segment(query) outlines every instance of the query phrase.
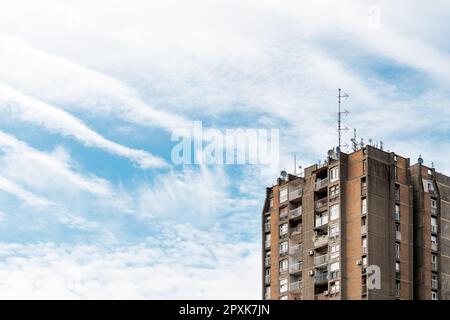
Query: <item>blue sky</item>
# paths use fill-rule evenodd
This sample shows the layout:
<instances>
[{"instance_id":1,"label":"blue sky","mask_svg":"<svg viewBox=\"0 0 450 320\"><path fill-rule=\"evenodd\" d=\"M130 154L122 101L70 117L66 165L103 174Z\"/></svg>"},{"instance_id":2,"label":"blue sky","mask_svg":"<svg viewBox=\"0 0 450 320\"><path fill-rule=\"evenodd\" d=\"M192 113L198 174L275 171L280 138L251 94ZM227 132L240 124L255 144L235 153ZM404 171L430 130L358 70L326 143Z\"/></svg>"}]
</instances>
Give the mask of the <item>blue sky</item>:
<instances>
[{"instance_id":1,"label":"blue sky","mask_svg":"<svg viewBox=\"0 0 450 320\"><path fill-rule=\"evenodd\" d=\"M351 95L343 106L351 112L344 122L366 140L384 141L385 148L415 159L421 154L429 166L433 161L438 171L450 174L450 161L445 150L449 149L449 122L450 45L444 35L449 25L450 4L438 0L431 6L420 1L293 1L257 0L237 1L176 0L164 1L36 1L32 3L20 1L3 1L0 16L0 298L65 298L69 299L118 298L226 298L260 299L260 216L265 187L272 184L277 175L262 175L258 165L176 165L171 162L172 131L200 120L206 128L280 128L280 169L293 170L293 154L304 167L325 157L326 151L336 145L336 94L339 86Z\"/></svg>"}]
</instances>

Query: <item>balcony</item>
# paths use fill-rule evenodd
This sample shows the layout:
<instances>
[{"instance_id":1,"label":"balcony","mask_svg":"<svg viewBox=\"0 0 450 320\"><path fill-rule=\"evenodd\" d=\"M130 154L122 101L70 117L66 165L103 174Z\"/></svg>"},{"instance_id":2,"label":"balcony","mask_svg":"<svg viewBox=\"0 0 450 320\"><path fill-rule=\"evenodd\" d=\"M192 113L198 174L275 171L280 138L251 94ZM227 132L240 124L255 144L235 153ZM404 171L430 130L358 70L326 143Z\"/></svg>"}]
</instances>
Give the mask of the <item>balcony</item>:
<instances>
[{"instance_id":1,"label":"balcony","mask_svg":"<svg viewBox=\"0 0 450 320\"><path fill-rule=\"evenodd\" d=\"M362 186L361 189L361 196L366 196L367 194L367 186Z\"/></svg>"},{"instance_id":2,"label":"balcony","mask_svg":"<svg viewBox=\"0 0 450 320\"><path fill-rule=\"evenodd\" d=\"M297 245L290 246L289 251L289 255L296 256L301 256L302 247L301 244L297 244Z\"/></svg>"},{"instance_id":3,"label":"balcony","mask_svg":"<svg viewBox=\"0 0 450 320\"><path fill-rule=\"evenodd\" d=\"M400 220L400 213L401 212L398 211L394 212L394 215L395 221L399 222Z\"/></svg>"},{"instance_id":4,"label":"balcony","mask_svg":"<svg viewBox=\"0 0 450 320\"><path fill-rule=\"evenodd\" d=\"M339 200L340 196L340 194L338 191L337 193L331 194L329 196L329 201L330 203Z\"/></svg>"},{"instance_id":5,"label":"balcony","mask_svg":"<svg viewBox=\"0 0 450 320\"><path fill-rule=\"evenodd\" d=\"M264 299L266 300L270 300L270 291L266 291L264 295Z\"/></svg>"},{"instance_id":6,"label":"balcony","mask_svg":"<svg viewBox=\"0 0 450 320\"><path fill-rule=\"evenodd\" d=\"M265 285L269 285L270 283L270 275L266 275L265 278Z\"/></svg>"},{"instance_id":7,"label":"balcony","mask_svg":"<svg viewBox=\"0 0 450 320\"><path fill-rule=\"evenodd\" d=\"M396 202L400 202L400 192L399 191L395 191L395 200Z\"/></svg>"},{"instance_id":8,"label":"balcony","mask_svg":"<svg viewBox=\"0 0 450 320\"><path fill-rule=\"evenodd\" d=\"M435 290L439 289L438 288L438 280L436 279L431 279L431 288Z\"/></svg>"},{"instance_id":9,"label":"balcony","mask_svg":"<svg viewBox=\"0 0 450 320\"><path fill-rule=\"evenodd\" d=\"M328 198L324 198L324 199L317 200L315 203L315 206L316 210L325 209L327 208L328 202Z\"/></svg>"},{"instance_id":10,"label":"balcony","mask_svg":"<svg viewBox=\"0 0 450 320\"><path fill-rule=\"evenodd\" d=\"M323 236L318 236L313 238L314 246L316 248L318 248L328 244L328 239L329 241L328 235L321 235Z\"/></svg>"},{"instance_id":11,"label":"balcony","mask_svg":"<svg viewBox=\"0 0 450 320\"><path fill-rule=\"evenodd\" d=\"M368 251L367 249L368 248L364 246L362 247L361 248L361 253L362 255L366 255Z\"/></svg>"},{"instance_id":12,"label":"balcony","mask_svg":"<svg viewBox=\"0 0 450 320\"><path fill-rule=\"evenodd\" d=\"M401 239L401 232L400 231L396 231L396 240L400 241Z\"/></svg>"},{"instance_id":13,"label":"balcony","mask_svg":"<svg viewBox=\"0 0 450 320\"><path fill-rule=\"evenodd\" d=\"M324 293L320 293L322 294L316 294L315 296L315 300L329 300L328 295Z\"/></svg>"},{"instance_id":14,"label":"balcony","mask_svg":"<svg viewBox=\"0 0 450 320\"><path fill-rule=\"evenodd\" d=\"M289 201L292 201L297 200L301 198L303 193L303 189L299 188L301 189L298 189L294 190L289 193Z\"/></svg>"},{"instance_id":15,"label":"balcony","mask_svg":"<svg viewBox=\"0 0 450 320\"><path fill-rule=\"evenodd\" d=\"M437 262L432 262L431 265L431 270L433 271L437 271L438 269L438 267Z\"/></svg>"},{"instance_id":16,"label":"balcony","mask_svg":"<svg viewBox=\"0 0 450 320\"><path fill-rule=\"evenodd\" d=\"M327 186L329 182L328 178L324 178L326 179L319 180L315 182L315 190L319 190Z\"/></svg>"},{"instance_id":17,"label":"balcony","mask_svg":"<svg viewBox=\"0 0 450 320\"><path fill-rule=\"evenodd\" d=\"M266 268L270 267L271 260L270 257L266 257L265 260L265 266Z\"/></svg>"},{"instance_id":18,"label":"balcony","mask_svg":"<svg viewBox=\"0 0 450 320\"><path fill-rule=\"evenodd\" d=\"M361 234L367 234L367 225L362 225L361 228Z\"/></svg>"},{"instance_id":19,"label":"balcony","mask_svg":"<svg viewBox=\"0 0 450 320\"><path fill-rule=\"evenodd\" d=\"M362 284L362 286L361 291L362 295L367 295L368 291L368 289L367 284Z\"/></svg>"},{"instance_id":20,"label":"balcony","mask_svg":"<svg viewBox=\"0 0 450 320\"><path fill-rule=\"evenodd\" d=\"M268 248L269 250L271 245L270 241L266 240L265 243L265 247L266 251Z\"/></svg>"},{"instance_id":21,"label":"balcony","mask_svg":"<svg viewBox=\"0 0 450 320\"><path fill-rule=\"evenodd\" d=\"M292 274L297 274L301 272L302 270L302 264L301 262L297 262L299 263L291 264L289 268L289 273Z\"/></svg>"},{"instance_id":22,"label":"balcony","mask_svg":"<svg viewBox=\"0 0 450 320\"><path fill-rule=\"evenodd\" d=\"M436 243L431 243L431 250L434 251L438 251L438 244Z\"/></svg>"},{"instance_id":23,"label":"balcony","mask_svg":"<svg viewBox=\"0 0 450 320\"><path fill-rule=\"evenodd\" d=\"M437 216L437 208L433 208L432 206L431 211L431 215Z\"/></svg>"},{"instance_id":24,"label":"balcony","mask_svg":"<svg viewBox=\"0 0 450 320\"><path fill-rule=\"evenodd\" d=\"M323 273L319 274L316 274L314 279L314 283L320 285L320 284L324 284L328 282L328 277L327 273Z\"/></svg>"},{"instance_id":25,"label":"balcony","mask_svg":"<svg viewBox=\"0 0 450 320\"><path fill-rule=\"evenodd\" d=\"M438 233L438 229L437 225L431 225L431 231L432 233L436 233L437 234Z\"/></svg>"},{"instance_id":26,"label":"balcony","mask_svg":"<svg viewBox=\"0 0 450 320\"><path fill-rule=\"evenodd\" d=\"M301 234L302 229L301 226L302 225L297 225L296 227L292 227L290 230L290 236L293 236Z\"/></svg>"},{"instance_id":27,"label":"balcony","mask_svg":"<svg viewBox=\"0 0 450 320\"><path fill-rule=\"evenodd\" d=\"M329 258L328 254L322 254L324 255L316 256L314 258L314 264L316 267L327 264L329 259Z\"/></svg>"},{"instance_id":28,"label":"balcony","mask_svg":"<svg viewBox=\"0 0 450 320\"><path fill-rule=\"evenodd\" d=\"M288 212L287 208L283 208L285 209L280 210L279 216L280 220L284 220L288 218Z\"/></svg>"},{"instance_id":29,"label":"balcony","mask_svg":"<svg viewBox=\"0 0 450 320\"><path fill-rule=\"evenodd\" d=\"M264 224L264 230L266 233L270 232L270 223L268 222Z\"/></svg>"},{"instance_id":30,"label":"balcony","mask_svg":"<svg viewBox=\"0 0 450 320\"><path fill-rule=\"evenodd\" d=\"M289 217L290 219L294 219L301 216L302 214L302 207L300 206L296 208L289 211Z\"/></svg>"},{"instance_id":31,"label":"balcony","mask_svg":"<svg viewBox=\"0 0 450 320\"><path fill-rule=\"evenodd\" d=\"M293 282L289 284L289 291L291 292L295 291L299 291L301 288L302 281L295 281L297 282Z\"/></svg>"}]
</instances>

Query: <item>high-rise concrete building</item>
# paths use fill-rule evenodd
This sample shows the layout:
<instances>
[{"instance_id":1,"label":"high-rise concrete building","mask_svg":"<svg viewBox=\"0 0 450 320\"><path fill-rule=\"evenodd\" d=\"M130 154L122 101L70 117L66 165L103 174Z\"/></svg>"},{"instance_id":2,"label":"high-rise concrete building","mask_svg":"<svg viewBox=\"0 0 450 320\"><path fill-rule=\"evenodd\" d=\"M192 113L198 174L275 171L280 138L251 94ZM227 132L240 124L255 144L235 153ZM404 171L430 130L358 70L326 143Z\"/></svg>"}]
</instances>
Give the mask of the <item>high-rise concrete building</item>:
<instances>
[{"instance_id":1,"label":"high-rise concrete building","mask_svg":"<svg viewBox=\"0 0 450 320\"><path fill-rule=\"evenodd\" d=\"M325 163L305 168L303 175L287 174L278 179L277 183L266 190L266 199L262 213L263 253L263 299L303 299L307 300L342 299L450 299L450 178L424 166L421 161L411 167L409 159L371 146L367 146L350 154L330 152Z\"/></svg>"}]
</instances>

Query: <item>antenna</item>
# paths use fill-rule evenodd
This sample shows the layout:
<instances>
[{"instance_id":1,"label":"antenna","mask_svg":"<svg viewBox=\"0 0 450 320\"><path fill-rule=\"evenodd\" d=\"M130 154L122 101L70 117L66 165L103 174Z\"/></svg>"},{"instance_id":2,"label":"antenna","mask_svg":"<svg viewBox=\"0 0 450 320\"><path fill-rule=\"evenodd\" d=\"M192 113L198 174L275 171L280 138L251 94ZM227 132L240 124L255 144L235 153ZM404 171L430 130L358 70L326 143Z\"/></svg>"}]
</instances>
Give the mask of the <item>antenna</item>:
<instances>
[{"instance_id":1,"label":"antenna","mask_svg":"<svg viewBox=\"0 0 450 320\"><path fill-rule=\"evenodd\" d=\"M341 111L341 99L344 98L348 98L349 96L347 93L343 92L342 91L340 87L338 90L338 146L340 150L341 148L341 132L343 131L347 131L348 129L347 127L343 128L341 128L341 117L344 113L344 115L348 115L349 113L347 110Z\"/></svg>"},{"instance_id":2,"label":"antenna","mask_svg":"<svg viewBox=\"0 0 450 320\"><path fill-rule=\"evenodd\" d=\"M383 150L383 143L384 145L383 141L380 141L380 150L384 151Z\"/></svg>"},{"instance_id":3,"label":"antenna","mask_svg":"<svg viewBox=\"0 0 450 320\"><path fill-rule=\"evenodd\" d=\"M297 163L296 154L294 154L294 174L296 174L297 170Z\"/></svg>"},{"instance_id":4,"label":"antenna","mask_svg":"<svg viewBox=\"0 0 450 320\"><path fill-rule=\"evenodd\" d=\"M353 138L351 138L352 146L352 148L354 152L357 151L358 145L357 141L356 128L354 128Z\"/></svg>"}]
</instances>

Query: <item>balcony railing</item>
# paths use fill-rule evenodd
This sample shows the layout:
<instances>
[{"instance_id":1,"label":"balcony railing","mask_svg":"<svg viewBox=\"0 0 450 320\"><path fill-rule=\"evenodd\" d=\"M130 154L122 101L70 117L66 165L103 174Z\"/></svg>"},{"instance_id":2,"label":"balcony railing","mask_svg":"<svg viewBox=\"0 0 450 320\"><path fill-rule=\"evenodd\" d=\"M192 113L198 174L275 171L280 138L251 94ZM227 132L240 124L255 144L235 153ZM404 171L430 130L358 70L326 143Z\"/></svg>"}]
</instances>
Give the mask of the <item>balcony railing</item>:
<instances>
[{"instance_id":1,"label":"balcony railing","mask_svg":"<svg viewBox=\"0 0 450 320\"><path fill-rule=\"evenodd\" d=\"M367 186L362 186L361 189L361 196L366 196L367 194Z\"/></svg>"},{"instance_id":2,"label":"balcony railing","mask_svg":"<svg viewBox=\"0 0 450 320\"><path fill-rule=\"evenodd\" d=\"M366 234L367 232L367 225L362 225L361 228L361 234Z\"/></svg>"},{"instance_id":3,"label":"balcony railing","mask_svg":"<svg viewBox=\"0 0 450 320\"><path fill-rule=\"evenodd\" d=\"M438 280L436 279L431 279L431 288L434 289L438 289Z\"/></svg>"},{"instance_id":4,"label":"balcony railing","mask_svg":"<svg viewBox=\"0 0 450 320\"><path fill-rule=\"evenodd\" d=\"M290 210L289 215L290 219L293 219L298 217L301 216L302 212L302 207L300 206L294 209Z\"/></svg>"},{"instance_id":5,"label":"balcony railing","mask_svg":"<svg viewBox=\"0 0 450 320\"><path fill-rule=\"evenodd\" d=\"M292 201L297 199L301 197L303 193L303 189L299 188L301 189L298 189L294 190L289 193L289 200Z\"/></svg>"},{"instance_id":6,"label":"balcony railing","mask_svg":"<svg viewBox=\"0 0 450 320\"><path fill-rule=\"evenodd\" d=\"M431 270L433 271L437 271L438 270L438 266L436 262L432 262L431 265Z\"/></svg>"},{"instance_id":7,"label":"balcony railing","mask_svg":"<svg viewBox=\"0 0 450 320\"><path fill-rule=\"evenodd\" d=\"M297 225L296 227L292 227L290 230L290 235L293 236L300 234L302 230L301 225Z\"/></svg>"},{"instance_id":8,"label":"balcony railing","mask_svg":"<svg viewBox=\"0 0 450 320\"><path fill-rule=\"evenodd\" d=\"M436 251L438 251L438 244L436 243L431 243L431 250Z\"/></svg>"},{"instance_id":9,"label":"balcony railing","mask_svg":"<svg viewBox=\"0 0 450 320\"><path fill-rule=\"evenodd\" d=\"M302 282L300 281L295 281L297 282L293 282L289 284L289 291L297 291L301 289L301 286Z\"/></svg>"},{"instance_id":10,"label":"balcony railing","mask_svg":"<svg viewBox=\"0 0 450 320\"><path fill-rule=\"evenodd\" d=\"M289 271L291 274L300 273L298 272L302 271L302 263L300 262L293 264L290 265Z\"/></svg>"},{"instance_id":11,"label":"balcony railing","mask_svg":"<svg viewBox=\"0 0 450 320\"><path fill-rule=\"evenodd\" d=\"M319 180L315 182L315 189L317 190L322 188L328 185L329 180L327 179L329 178L324 178L326 179Z\"/></svg>"},{"instance_id":12,"label":"balcony railing","mask_svg":"<svg viewBox=\"0 0 450 320\"><path fill-rule=\"evenodd\" d=\"M324 236L314 237L313 240L315 248L321 247L327 244L328 242L328 235L322 235Z\"/></svg>"},{"instance_id":13,"label":"balcony railing","mask_svg":"<svg viewBox=\"0 0 450 320\"><path fill-rule=\"evenodd\" d=\"M314 258L314 264L315 266L319 266L322 265L327 264L329 258L328 254L322 254L324 255L316 256Z\"/></svg>"},{"instance_id":14,"label":"balcony railing","mask_svg":"<svg viewBox=\"0 0 450 320\"><path fill-rule=\"evenodd\" d=\"M336 201L340 198L340 194L338 191L337 193L331 194L329 196L329 201L330 203Z\"/></svg>"},{"instance_id":15,"label":"balcony railing","mask_svg":"<svg viewBox=\"0 0 450 320\"><path fill-rule=\"evenodd\" d=\"M317 210L325 207L326 205L327 207L328 202L328 198L324 198L324 199L317 200L315 203L315 207Z\"/></svg>"},{"instance_id":16,"label":"balcony railing","mask_svg":"<svg viewBox=\"0 0 450 320\"><path fill-rule=\"evenodd\" d=\"M396 231L396 240L399 240L400 242L401 238L401 232L400 231Z\"/></svg>"},{"instance_id":17,"label":"balcony railing","mask_svg":"<svg viewBox=\"0 0 450 320\"><path fill-rule=\"evenodd\" d=\"M437 214L437 208L433 208L432 206L431 210L431 214L436 216Z\"/></svg>"},{"instance_id":18,"label":"balcony railing","mask_svg":"<svg viewBox=\"0 0 450 320\"><path fill-rule=\"evenodd\" d=\"M268 242L266 239L265 244L265 249L270 249L271 244L269 240Z\"/></svg>"},{"instance_id":19,"label":"balcony railing","mask_svg":"<svg viewBox=\"0 0 450 320\"><path fill-rule=\"evenodd\" d=\"M270 223L268 222L264 224L264 229L266 233L269 232L270 232Z\"/></svg>"},{"instance_id":20,"label":"balcony railing","mask_svg":"<svg viewBox=\"0 0 450 320\"><path fill-rule=\"evenodd\" d=\"M289 254L295 256L299 256L301 254L302 248L301 244L297 244L297 245L290 246L289 250Z\"/></svg>"},{"instance_id":21,"label":"balcony railing","mask_svg":"<svg viewBox=\"0 0 450 320\"><path fill-rule=\"evenodd\" d=\"M270 257L266 257L268 258L265 258L265 265L266 269L268 267L270 267L271 260Z\"/></svg>"},{"instance_id":22,"label":"balcony railing","mask_svg":"<svg viewBox=\"0 0 450 320\"><path fill-rule=\"evenodd\" d=\"M328 282L328 274L324 273L322 274L317 274L316 273L315 278L314 280L315 284L322 284Z\"/></svg>"}]
</instances>

